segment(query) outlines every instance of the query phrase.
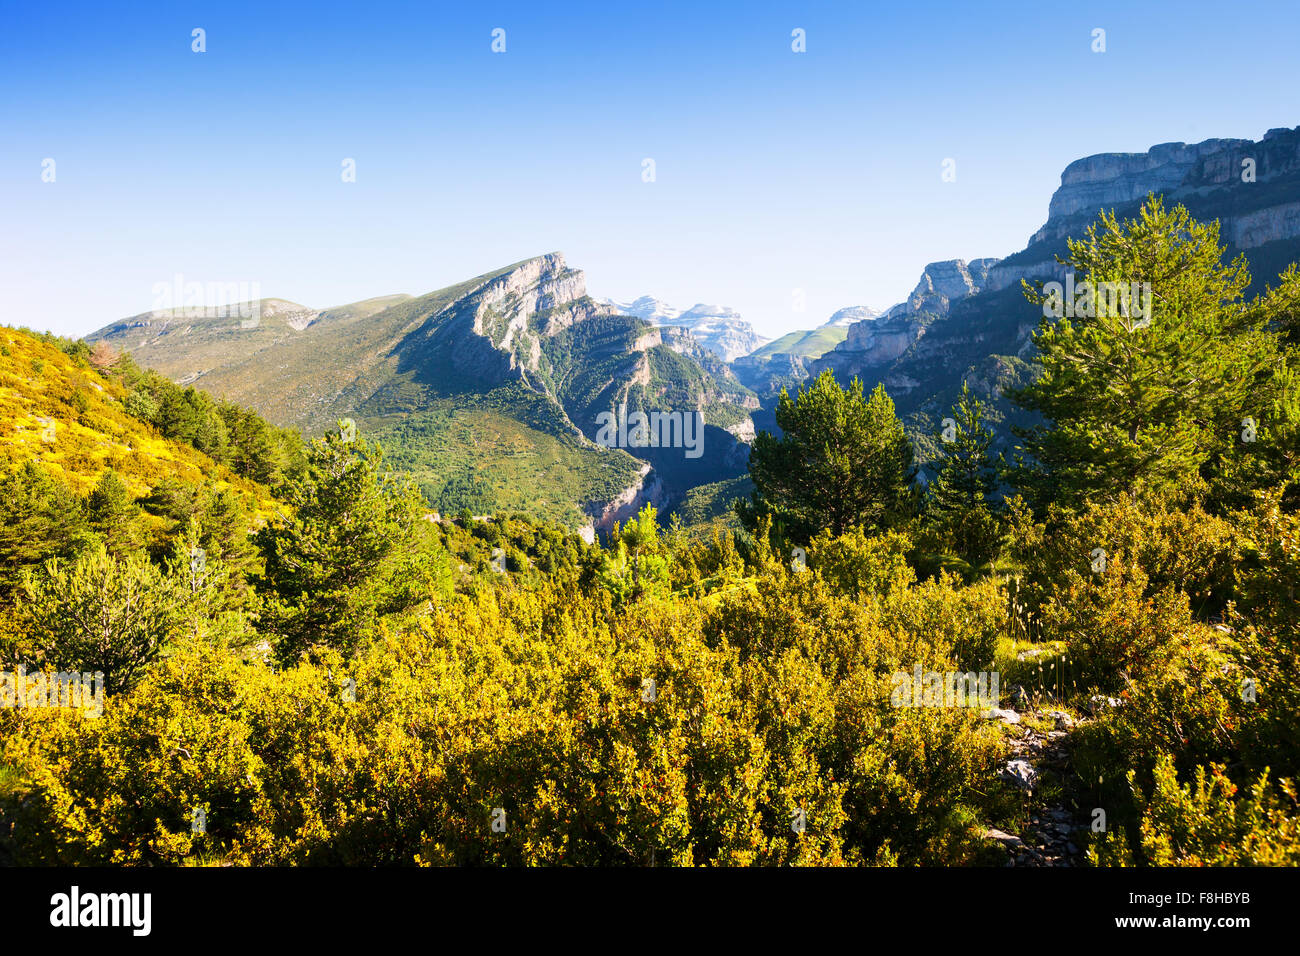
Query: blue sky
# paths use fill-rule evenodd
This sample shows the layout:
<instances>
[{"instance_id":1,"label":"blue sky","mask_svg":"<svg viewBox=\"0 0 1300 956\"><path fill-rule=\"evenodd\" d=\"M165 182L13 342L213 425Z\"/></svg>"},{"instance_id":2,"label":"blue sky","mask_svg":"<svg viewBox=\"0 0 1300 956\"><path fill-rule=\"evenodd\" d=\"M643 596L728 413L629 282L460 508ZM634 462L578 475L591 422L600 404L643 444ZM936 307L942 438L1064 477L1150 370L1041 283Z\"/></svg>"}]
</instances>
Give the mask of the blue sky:
<instances>
[{"instance_id":1,"label":"blue sky","mask_svg":"<svg viewBox=\"0 0 1300 956\"><path fill-rule=\"evenodd\" d=\"M154 284L173 280L259 283L261 293L322 307L394 292L424 293L541 252L563 250L596 295L625 299L650 293L683 308L700 301L733 306L767 336L817 325L843 305L887 306L907 295L928 260L1010 255L1041 224L1064 165L1084 155L1215 137L1259 138L1270 127L1300 125L1300 3L1078 3L389 3L10 3L0 18L0 321L78 335L151 307ZM806 30L806 54L790 50L794 28ZM206 30L206 53L190 51L195 27ZM1090 50L1096 27L1106 29L1106 53ZM494 28L505 29L506 53L491 52ZM356 161L356 183L340 181L345 158ZM956 160L956 182L940 178L944 159ZM55 159L56 181L41 182L46 158ZM655 160L655 182L642 181L645 158ZM795 312L793 289L804 290L805 312Z\"/></svg>"}]
</instances>

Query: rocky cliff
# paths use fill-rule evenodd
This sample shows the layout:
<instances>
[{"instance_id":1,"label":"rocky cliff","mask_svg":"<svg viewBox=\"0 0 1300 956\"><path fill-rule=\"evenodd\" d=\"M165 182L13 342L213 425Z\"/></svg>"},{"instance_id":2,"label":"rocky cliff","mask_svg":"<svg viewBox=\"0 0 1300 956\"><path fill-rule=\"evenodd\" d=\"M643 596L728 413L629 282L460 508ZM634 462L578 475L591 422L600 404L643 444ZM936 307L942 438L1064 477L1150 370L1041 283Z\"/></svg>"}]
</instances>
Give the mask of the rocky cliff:
<instances>
[{"instance_id":1,"label":"rocky cliff","mask_svg":"<svg viewBox=\"0 0 1300 956\"><path fill-rule=\"evenodd\" d=\"M808 373L814 377L829 368L840 378L861 375L869 369L882 368L899 359L921 339L932 322L948 314L953 304L979 293L996 259L978 259L968 262L958 259L931 263L926 266L916 286L906 301L892 307L883 314L864 319L849 326L847 339L809 364Z\"/></svg>"},{"instance_id":2,"label":"rocky cliff","mask_svg":"<svg viewBox=\"0 0 1300 956\"><path fill-rule=\"evenodd\" d=\"M811 375L829 367L842 383L858 375L868 388L883 382L914 435L929 436L955 399L963 380L994 405L991 413L1001 440L1009 438L1008 424L1023 422L1022 413L1002 397L1007 388L1033 374L1032 334L1042 315L1021 295L1020 280L1059 277L1062 270L1055 258L1066 254L1066 237L1081 237L1103 208L1122 218L1134 216L1150 192L1163 195L1167 204L1182 203L1198 221L1219 220L1228 258L1243 252L1249 261L1255 292L1300 256L1300 127L1271 130L1260 140L1215 139L1196 144L1162 144L1140 154L1098 154L1069 164L1050 203L1047 222L1031 236L1027 248L1004 259L931 264L908 299L878 318L852 325L846 341L807 368Z\"/></svg>"},{"instance_id":3,"label":"rocky cliff","mask_svg":"<svg viewBox=\"0 0 1300 956\"><path fill-rule=\"evenodd\" d=\"M1211 139L1196 144L1170 143L1157 145L1144 153L1103 153L1072 162L1062 173L1061 185L1050 199L1047 221L1031 236L1025 250L998 263L986 285L991 291L1019 284L1020 278L1043 279L1060 275L1054 258L1063 252L1065 236L1079 237L1102 209L1130 217L1150 193L1164 195L1167 204L1183 203L1197 220L1219 219L1222 241L1235 252L1300 241L1300 129L1271 128L1260 141L1237 139ZM1273 250L1261 257L1270 263L1286 250Z\"/></svg>"}]
</instances>

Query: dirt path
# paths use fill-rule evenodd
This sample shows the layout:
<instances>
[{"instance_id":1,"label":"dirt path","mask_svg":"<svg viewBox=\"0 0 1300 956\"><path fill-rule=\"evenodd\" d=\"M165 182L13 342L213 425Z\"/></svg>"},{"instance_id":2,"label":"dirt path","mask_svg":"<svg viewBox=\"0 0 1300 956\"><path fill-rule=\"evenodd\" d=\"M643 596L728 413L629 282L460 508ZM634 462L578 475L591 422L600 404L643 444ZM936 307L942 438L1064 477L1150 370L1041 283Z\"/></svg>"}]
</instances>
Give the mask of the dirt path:
<instances>
[{"instance_id":1,"label":"dirt path","mask_svg":"<svg viewBox=\"0 0 1300 956\"><path fill-rule=\"evenodd\" d=\"M1008 734L1011 753L1001 776L1024 792L1028 803L1028 822L1017 836L994 828L986 830L985 837L999 842L1007 853L1007 866L1036 867L1063 867L1085 865L1082 849L1084 841L1075 839L1075 833L1087 826L1060 798L1044 798L1044 790L1058 796L1070 768L1068 737L1078 723L1063 711L1028 707L1023 713L1008 709L994 712Z\"/></svg>"}]
</instances>

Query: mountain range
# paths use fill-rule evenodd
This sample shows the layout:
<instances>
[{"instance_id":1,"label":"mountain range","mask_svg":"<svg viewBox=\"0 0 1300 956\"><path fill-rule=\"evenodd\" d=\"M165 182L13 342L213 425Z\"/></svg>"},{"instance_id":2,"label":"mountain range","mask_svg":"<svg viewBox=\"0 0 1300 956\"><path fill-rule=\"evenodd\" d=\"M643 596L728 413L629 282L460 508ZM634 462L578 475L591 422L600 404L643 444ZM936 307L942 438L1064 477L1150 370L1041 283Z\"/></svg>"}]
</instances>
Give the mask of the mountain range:
<instances>
[{"instance_id":1,"label":"mountain range","mask_svg":"<svg viewBox=\"0 0 1300 956\"><path fill-rule=\"evenodd\" d=\"M421 296L389 295L322 310L271 298L242 308L256 318L153 311L114 323L87 337L131 351L137 362L313 434L349 417L382 441L394 463L412 472L430 501L442 510L523 510L595 534L648 502L670 509L689 501L693 514L719 513L715 497L743 493L748 444L757 428L775 428L772 409L780 392L828 369L843 383L859 376L868 388L883 382L906 422L923 464L933 451L932 434L965 380L993 405L994 424L1015 422L1017 414L1003 393L1033 373L1032 334L1042 313L1023 298L1019 279L1059 278L1066 236L1080 236L1102 208L1131 217L1150 191L1186 205L1195 219L1219 219L1229 255L1247 254L1257 289L1300 255L1300 127L1270 130L1261 141L1216 139L1196 144L1161 144L1142 154L1096 154L1069 164L1049 204L1047 220L1014 256L930 262L907 299L881 312L860 304L839 310L820 326L766 341L733 309L700 303L683 312L648 295L626 303L588 297L583 272L569 267L559 252L541 255ZM681 446L656 447L602 437L601 420L654 412L698 415L703 423L703 454L691 458Z\"/></svg>"},{"instance_id":2,"label":"mountain range","mask_svg":"<svg viewBox=\"0 0 1300 956\"><path fill-rule=\"evenodd\" d=\"M743 473L758 397L738 381L725 362L683 329L624 315L586 295L584 273L569 268L561 254L551 252L422 296L393 295L321 310L273 299L239 305L220 317L197 310L152 311L113 324L87 338L131 351L136 359L172 378L256 409L272 421L316 434L349 417L389 449L391 461L412 473L431 502L445 510L528 511L592 533L607 528L648 501L666 507L690 488ZM701 416L704 455L690 456L684 447L636 447L627 441L599 443L602 412L627 416L654 411Z\"/></svg>"}]
</instances>

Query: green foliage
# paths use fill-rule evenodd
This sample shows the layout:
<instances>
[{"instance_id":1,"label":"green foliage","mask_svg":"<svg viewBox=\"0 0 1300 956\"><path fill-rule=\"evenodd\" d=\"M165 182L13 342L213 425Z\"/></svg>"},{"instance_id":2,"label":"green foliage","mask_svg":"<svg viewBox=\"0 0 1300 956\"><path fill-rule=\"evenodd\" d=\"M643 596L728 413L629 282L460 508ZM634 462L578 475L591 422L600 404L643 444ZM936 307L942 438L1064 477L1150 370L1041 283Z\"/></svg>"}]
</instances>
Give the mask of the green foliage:
<instances>
[{"instance_id":1,"label":"green foliage","mask_svg":"<svg viewBox=\"0 0 1300 956\"><path fill-rule=\"evenodd\" d=\"M1218 224L1193 222L1182 206L1167 211L1159 198L1151 197L1136 220L1119 221L1104 212L1081 240L1070 240L1064 265L1095 290L1092 315L1044 319L1034 339L1043 373L1037 380L1012 394L1015 402L1047 419L1048 424L1021 431L1023 456L1014 480L1039 503L1056 500L1075 507L1085 500L1104 500L1125 491L1187 491L1200 487L1202 466L1236 439L1243 416L1263 417L1255 393L1276 351L1276 342L1256 311L1244 307L1240 296L1250 281L1243 258L1222 266ZM1128 295L1133 283L1150 286L1150 317L1139 314L1141 304ZM1048 298L1026 287L1026 296L1037 304ZM1101 294L1108 283L1122 290L1118 297Z\"/></svg>"},{"instance_id":2,"label":"green foliage","mask_svg":"<svg viewBox=\"0 0 1300 956\"><path fill-rule=\"evenodd\" d=\"M663 552L658 532L657 508L647 503L636 517L628 521L621 529L616 525L611 536L615 543L614 550L604 557L599 576L600 584L613 594L618 606L652 593L661 595L666 593L669 579L668 561Z\"/></svg>"},{"instance_id":3,"label":"green foliage","mask_svg":"<svg viewBox=\"0 0 1300 956\"><path fill-rule=\"evenodd\" d=\"M83 529L79 500L64 484L35 462L28 461L15 471L0 475L0 598L10 598L20 583L24 570L35 568L49 557L66 557L72 552L77 534Z\"/></svg>"},{"instance_id":4,"label":"green foliage","mask_svg":"<svg viewBox=\"0 0 1300 956\"><path fill-rule=\"evenodd\" d=\"M24 638L19 651L33 667L73 672L103 671L106 687L114 692L131 688L148 664L157 658L179 627L186 596L175 577L168 575L139 555L117 559L100 547L85 551L69 564L52 558L39 573L28 573L23 581L24 600L18 609Z\"/></svg>"},{"instance_id":5,"label":"green foliage","mask_svg":"<svg viewBox=\"0 0 1300 956\"><path fill-rule=\"evenodd\" d=\"M139 368L128 355L116 356L106 373L129 389L123 400L123 408L130 415L157 428L164 437L187 444L244 478L275 488L299 473L303 465L303 444L296 431L274 427L256 413L224 400L215 400L205 392L177 385L156 372Z\"/></svg>"},{"instance_id":6,"label":"green foliage","mask_svg":"<svg viewBox=\"0 0 1300 956\"><path fill-rule=\"evenodd\" d=\"M759 518L771 515L784 539L805 542L824 529L839 534L859 525L878 531L898 523L912 510L912 450L889 397L879 385L867 399L860 381L855 379L848 390L841 388L828 371L793 399L783 390L776 409L776 421L783 434L779 439L764 431L757 436L750 454L750 473L754 486L751 503L738 502L738 512L748 528L755 529Z\"/></svg>"},{"instance_id":7,"label":"green foliage","mask_svg":"<svg viewBox=\"0 0 1300 956\"><path fill-rule=\"evenodd\" d=\"M1129 779L1137 804L1142 807L1136 852L1122 829L1111 834L1091 855L1100 865L1203 866L1295 866L1300 864L1300 817L1295 788L1291 781L1272 782L1265 771L1244 790L1227 775L1223 766L1197 767L1192 784L1180 783L1170 755L1161 755L1156 761L1153 788L1148 799L1130 774Z\"/></svg>"},{"instance_id":8,"label":"green foliage","mask_svg":"<svg viewBox=\"0 0 1300 956\"><path fill-rule=\"evenodd\" d=\"M120 556L132 554L143 546L145 534L143 524L133 496L130 490L114 470L108 469L102 476L99 482L85 501L85 510L88 527L103 541L110 554Z\"/></svg>"},{"instance_id":9,"label":"green foliage","mask_svg":"<svg viewBox=\"0 0 1300 956\"><path fill-rule=\"evenodd\" d=\"M986 405L971 394L968 384L963 382L961 394L951 413L951 435L941 444L942 456L938 474L927 488L925 502L925 520L943 545L972 565L982 565L994 556L1001 536L1000 517L995 498L998 483L997 466L989 452L994 436L985 423Z\"/></svg>"},{"instance_id":10,"label":"green foliage","mask_svg":"<svg viewBox=\"0 0 1300 956\"><path fill-rule=\"evenodd\" d=\"M302 652L325 646L349 650L374 627L380 614L394 610L394 574L422 510L420 496L408 480L384 467L382 450L360 437L345 436L341 429L311 443L304 475L290 486L286 496L294 511L265 526L254 536L266 566L257 583L267 596L262 612L262 630L278 639L277 653L283 661L294 661Z\"/></svg>"},{"instance_id":11,"label":"green foliage","mask_svg":"<svg viewBox=\"0 0 1300 956\"><path fill-rule=\"evenodd\" d=\"M873 537L861 528L857 528L838 537L827 531L813 539L808 548L810 565L836 592L847 597L858 597L904 590L915 582L916 577L906 558L913 544L906 534L895 532Z\"/></svg>"},{"instance_id":12,"label":"green foliage","mask_svg":"<svg viewBox=\"0 0 1300 956\"><path fill-rule=\"evenodd\" d=\"M716 503L739 489L730 478L703 492L664 529L651 506L592 545L551 521L570 521L533 496L538 444L505 427L483 446L484 470L471 468L483 424L518 422L518 396L505 387L464 415L433 402L409 369L375 401L423 409L403 420L406 459L461 512L456 520L427 513L414 487L365 439L327 434L293 464L292 437L263 427L256 416L140 372L108 349L8 331L0 364L6 466L0 470L0 656L35 668L104 671L110 686L102 718L68 708L0 707L0 859L29 864L958 865L988 862L985 825L1007 826L1021 798L996 778L1008 755L1000 727L969 708L897 706L891 696L898 673L997 670L1005 688L1051 670L1033 689L1054 706L1091 714L1070 735L1064 799L1107 809L1111 824L1092 861L1144 865L1295 865L1300 859L1295 781L1300 775L1300 561L1294 360L1297 272L1254 301L1239 302L1244 270L1218 264L1216 232L1151 202L1134 224L1107 219L1071 251L1074 266L1097 281L1150 279L1157 296L1151 328L1128 329L1116 314L1041 329L1045 376L1027 392L1045 419L1010 478L1023 482L998 506L986 405L963 388L921 520L912 519L911 450L888 395L823 377L776 409L782 435L755 442L746 533L717 520ZM601 408L636 327L600 320L541 337L535 374L574 407ZM658 396L681 404L713 382L723 405L740 395L720 371L654 353L633 404ZM493 514L468 506L502 462L520 508ZM554 406L539 400L528 428L555 436ZM563 352L599 344L608 357L578 370ZM983 576L924 571L924 563L982 567ZM583 486L626 487L614 468ZM1244 415L1257 421L1257 442L1237 441ZM41 418L57 420L58 443L38 438ZM1193 376L1243 376L1250 381L1193 385ZM430 344L429 367L455 372ZM206 834L190 828L196 807L207 815ZM394 307L410 321L430 302Z\"/></svg>"},{"instance_id":13,"label":"green foliage","mask_svg":"<svg viewBox=\"0 0 1300 956\"><path fill-rule=\"evenodd\" d=\"M630 614L614 614L606 597L548 585L534 591L491 589L456 598L411 628L380 632L350 663L330 649L278 672L201 642L184 641L132 691L110 698L103 718L90 722L73 713L5 711L0 758L26 771L26 799L0 804L26 838L13 848L23 861L180 863L197 857L243 863L676 865L821 864L955 861L967 858L975 845L970 804L1001 749L995 732L971 715L890 707L888 672L916 657L941 662L924 634L885 630L851 600L836 598L809 577L768 578L744 609L644 598ZM793 606L805 623L790 632L774 627ZM194 807L206 811L207 834L190 832ZM496 810L504 811L504 831L491 828ZM791 824L800 810L807 826L799 833Z\"/></svg>"}]
</instances>

